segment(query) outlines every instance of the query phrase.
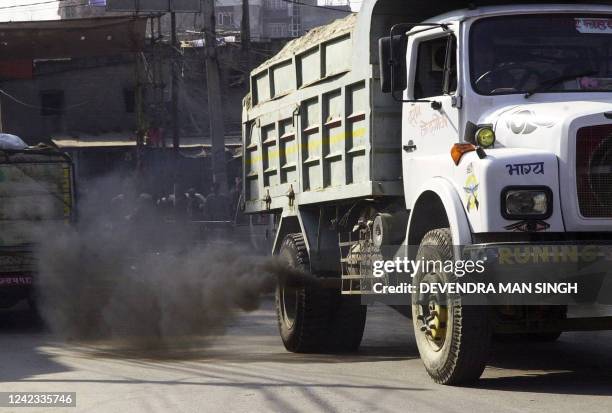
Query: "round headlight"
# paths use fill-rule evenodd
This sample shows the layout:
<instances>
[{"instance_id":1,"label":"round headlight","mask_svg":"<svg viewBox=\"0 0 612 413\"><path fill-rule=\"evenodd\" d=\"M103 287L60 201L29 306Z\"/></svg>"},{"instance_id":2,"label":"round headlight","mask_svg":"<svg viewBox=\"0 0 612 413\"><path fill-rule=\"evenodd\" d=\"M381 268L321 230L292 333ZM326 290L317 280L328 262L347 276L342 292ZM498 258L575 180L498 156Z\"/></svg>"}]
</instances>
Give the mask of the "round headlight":
<instances>
[{"instance_id":1,"label":"round headlight","mask_svg":"<svg viewBox=\"0 0 612 413\"><path fill-rule=\"evenodd\" d=\"M488 127L484 127L477 130L475 135L476 141L478 145L484 148L489 148L493 146L495 142L496 138L495 133L492 128Z\"/></svg>"}]
</instances>

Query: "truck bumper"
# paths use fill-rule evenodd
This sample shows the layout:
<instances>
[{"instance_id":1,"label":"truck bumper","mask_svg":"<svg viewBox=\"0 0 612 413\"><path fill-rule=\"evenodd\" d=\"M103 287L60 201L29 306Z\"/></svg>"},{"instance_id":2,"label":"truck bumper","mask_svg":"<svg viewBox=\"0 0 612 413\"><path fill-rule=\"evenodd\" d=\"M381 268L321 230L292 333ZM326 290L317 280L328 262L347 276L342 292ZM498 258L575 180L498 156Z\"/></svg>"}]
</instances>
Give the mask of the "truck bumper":
<instances>
[{"instance_id":1,"label":"truck bumper","mask_svg":"<svg viewBox=\"0 0 612 413\"><path fill-rule=\"evenodd\" d=\"M35 267L31 249L12 249L4 248L0 250L0 308L6 308L12 306L21 300L32 297Z\"/></svg>"},{"instance_id":2,"label":"truck bumper","mask_svg":"<svg viewBox=\"0 0 612 413\"><path fill-rule=\"evenodd\" d=\"M495 294L487 294L488 304L501 305L576 305L593 304L612 305L612 243L607 241L560 241L558 242L536 242L522 243L518 242L477 244L464 247L463 252L464 259L485 261L485 271L481 274L471 274L466 278L471 282L493 283L496 288ZM502 285L511 287L513 293L499 293Z\"/></svg>"}]
</instances>

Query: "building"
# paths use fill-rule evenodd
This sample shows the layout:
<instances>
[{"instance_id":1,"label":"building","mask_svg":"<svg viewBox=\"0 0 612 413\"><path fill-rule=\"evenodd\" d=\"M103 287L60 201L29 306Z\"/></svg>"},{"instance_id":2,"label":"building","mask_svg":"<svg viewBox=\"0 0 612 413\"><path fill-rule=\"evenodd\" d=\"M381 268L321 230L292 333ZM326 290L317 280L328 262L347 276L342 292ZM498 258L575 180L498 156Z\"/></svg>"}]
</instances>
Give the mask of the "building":
<instances>
[{"instance_id":1,"label":"building","mask_svg":"<svg viewBox=\"0 0 612 413\"><path fill-rule=\"evenodd\" d=\"M351 12L348 2L341 6L335 6L331 8L319 8L317 0L300 0L300 4L294 3L290 0L249 0L250 36L252 40L262 42L277 39L283 39L299 37L312 28L327 24L334 20L344 17ZM239 32L241 28L243 0L216 0L216 19L218 31L234 30Z\"/></svg>"},{"instance_id":2,"label":"building","mask_svg":"<svg viewBox=\"0 0 612 413\"><path fill-rule=\"evenodd\" d=\"M136 78L134 68L135 52L144 50L146 19L131 17L110 18L63 21L59 20L51 21L0 23L0 34L3 39L3 47L0 59L0 87L2 94L0 101L1 128L5 131L20 136L29 143L48 142L54 134L103 133L136 130L136 109L135 96Z\"/></svg>"},{"instance_id":3,"label":"building","mask_svg":"<svg viewBox=\"0 0 612 413\"><path fill-rule=\"evenodd\" d=\"M298 5L290 0L247 0L249 5L250 37L254 42L263 42L275 39L282 39L299 37L312 28L326 24L336 19L341 18L351 11L348 1L341 5L342 0L335 0L332 8L319 8L317 0L301 0ZM239 35L241 28L243 4L243 0L216 0L216 25L219 32ZM106 11L104 0L96 0L84 5L82 0L65 0L57 11L62 19L106 16L113 15L125 15L125 13L110 12ZM199 32L203 26L201 13L177 13L176 17L179 36L185 35L189 32ZM165 14L162 18L162 32L168 34L170 29L169 16Z\"/></svg>"},{"instance_id":4,"label":"building","mask_svg":"<svg viewBox=\"0 0 612 413\"><path fill-rule=\"evenodd\" d=\"M200 21L202 15L191 13L177 13L177 23L183 47L179 55L169 45L169 20L167 15L156 17L135 16L124 13L108 13L104 7L91 3L83 6L83 0L63 0L55 11L60 20L25 23L0 23L0 34L10 47L3 47L0 66L0 130L20 136L29 143L52 142L71 152L77 161L79 177L88 179L104 170L134 170L136 163L136 136L153 129L160 140L144 148L160 171L167 167L165 148L172 147L172 93L171 68L174 61L178 69L178 127L181 142L198 142L202 145L210 144L206 73ZM249 90L249 71L280 50L289 37L345 14L311 7L306 14L295 14L308 6L297 7L284 0L249 0L251 47L245 51L239 43L242 14L242 0L218 0L216 12L217 29L223 41L217 49L221 75L226 142L237 145L241 140L242 99ZM137 44L129 45L130 39L137 39Z\"/></svg>"}]
</instances>

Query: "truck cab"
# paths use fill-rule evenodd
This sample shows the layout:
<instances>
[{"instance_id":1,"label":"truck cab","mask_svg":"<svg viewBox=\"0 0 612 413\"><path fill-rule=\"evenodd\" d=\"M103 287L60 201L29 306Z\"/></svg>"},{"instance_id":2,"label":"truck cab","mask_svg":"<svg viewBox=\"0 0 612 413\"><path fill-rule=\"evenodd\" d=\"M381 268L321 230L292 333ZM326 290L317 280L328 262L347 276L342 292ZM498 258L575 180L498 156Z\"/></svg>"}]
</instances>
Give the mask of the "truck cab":
<instances>
[{"instance_id":1,"label":"truck cab","mask_svg":"<svg viewBox=\"0 0 612 413\"><path fill-rule=\"evenodd\" d=\"M562 238L570 240L573 232L609 232L612 213L605 183L608 176L607 139L599 143L600 136L608 136L612 130L612 71L610 67L612 40L612 16L610 7L577 5L512 5L486 7L450 13L428 20L429 27L417 26L407 32L406 62L408 87L402 90L403 116L402 144L404 148L404 189L407 208L411 210L429 180L442 177L452 182L454 189L463 199L471 237L460 242L486 242L501 234L520 239L520 232L565 233ZM448 152L455 143L473 144L486 154L482 160L476 151L465 152L454 162L449 162ZM533 203L533 210L527 210L526 202Z\"/></svg>"}]
</instances>

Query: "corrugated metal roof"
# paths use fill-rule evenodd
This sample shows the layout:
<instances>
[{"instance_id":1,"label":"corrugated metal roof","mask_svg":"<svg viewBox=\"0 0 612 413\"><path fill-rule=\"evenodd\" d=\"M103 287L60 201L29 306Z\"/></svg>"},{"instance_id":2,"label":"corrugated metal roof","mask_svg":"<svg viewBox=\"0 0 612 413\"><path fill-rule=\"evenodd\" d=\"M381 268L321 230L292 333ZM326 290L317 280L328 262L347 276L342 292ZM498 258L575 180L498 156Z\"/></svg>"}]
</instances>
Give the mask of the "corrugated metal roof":
<instances>
[{"instance_id":1,"label":"corrugated metal roof","mask_svg":"<svg viewBox=\"0 0 612 413\"><path fill-rule=\"evenodd\" d=\"M120 134L88 135L84 135L76 137L72 136L66 136L56 135L51 138L52 142L61 149L82 148L95 148L130 147L136 147L136 139L134 135L130 134ZM206 148L210 147L210 140L206 137L180 137L180 148L195 148L199 147ZM226 147L240 147L242 143L233 136L226 136ZM166 147L172 147L172 139L166 136Z\"/></svg>"}]
</instances>

